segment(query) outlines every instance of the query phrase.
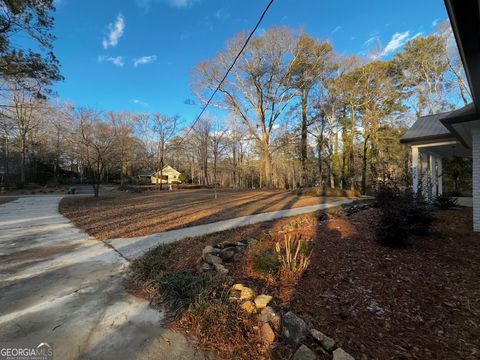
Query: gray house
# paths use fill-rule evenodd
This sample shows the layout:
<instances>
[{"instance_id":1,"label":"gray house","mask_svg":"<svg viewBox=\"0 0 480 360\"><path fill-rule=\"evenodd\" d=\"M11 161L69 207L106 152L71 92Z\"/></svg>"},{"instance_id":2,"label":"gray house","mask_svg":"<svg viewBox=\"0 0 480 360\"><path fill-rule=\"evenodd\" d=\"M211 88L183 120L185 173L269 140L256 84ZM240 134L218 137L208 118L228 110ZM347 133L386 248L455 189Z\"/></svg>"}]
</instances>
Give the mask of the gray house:
<instances>
[{"instance_id":1,"label":"gray house","mask_svg":"<svg viewBox=\"0 0 480 360\"><path fill-rule=\"evenodd\" d=\"M473 169L472 177L473 209L473 223L474 231L480 232L480 6L478 1L445 0L445 3L471 92L473 103L454 111L421 117L413 125L401 139L401 142L410 146L412 155L412 180L413 190L417 192L420 186L427 195L432 196L442 193L442 159L454 156L467 156L472 157Z\"/></svg>"}]
</instances>

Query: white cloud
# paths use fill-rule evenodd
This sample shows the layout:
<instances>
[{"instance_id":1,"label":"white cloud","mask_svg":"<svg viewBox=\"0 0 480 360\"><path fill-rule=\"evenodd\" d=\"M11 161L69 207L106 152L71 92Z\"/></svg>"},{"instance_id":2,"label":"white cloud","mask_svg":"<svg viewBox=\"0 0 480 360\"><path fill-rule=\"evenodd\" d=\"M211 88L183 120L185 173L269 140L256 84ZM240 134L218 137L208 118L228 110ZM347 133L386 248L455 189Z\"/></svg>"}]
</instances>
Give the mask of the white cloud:
<instances>
[{"instance_id":1,"label":"white cloud","mask_svg":"<svg viewBox=\"0 0 480 360\"><path fill-rule=\"evenodd\" d=\"M168 3L172 6L180 8L187 8L192 6L198 0L168 0Z\"/></svg>"},{"instance_id":2,"label":"white cloud","mask_svg":"<svg viewBox=\"0 0 480 360\"><path fill-rule=\"evenodd\" d=\"M375 42L378 42L379 40L379 39L378 35L374 35L372 36L364 42L364 46L368 47L369 46Z\"/></svg>"},{"instance_id":3,"label":"white cloud","mask_svg":"<svg viewBox=\"0 0 480 360\"><path fill-rule=\"evenodd\" d=\"M342 26L336 26L331 32L331 34L335 34L337 32L342 29Z\"/></svg>"},{"instance_id":4,"label":"white cloud","mask_svg":"<svg viewBox=\"0 0 480 360\"><path fill-rule=\"evenodd\" d=\"M125 27L125 20L122 14L119 14L116 19L114 23L109 23L108 28L109 32L107 37L103 39L102 46L103 44L104 49L107 49L109 47L115 47L118 43L119 40L123 35Z\"/></svg>"},{"instance_id":5,"label":"white cloud","mask_svg":"<svg viewBox=\"0 0 480 360\"><path fill-rule=\"evenodd\" d=\"M149 104L146 102L142 101L138 99L134 99L132 100L133 102L134 103L138 105L140 105L144 107L148 107Z\"/></svg>"},{"instance_id":6,"label":"white cloud","mask_svg":"<svg viewBox=\"0 0 480 360\"><path fill-rule=\"evenodd\" d=\"M400 48L410 40L409 35L410 35L410 31L405 31L407 32L399 33L395 33L387 45L383 50L380 55L381 56L386 56L394 52L398 49Z\"/></svg>"},{"instance_id":7,"label":"white cloud","mask_svg":"<svg viewBox=\"0 0 480 360\"><path fill-rule=\"evenodd\" d=\"M116 66L119 67L123 67L125 63L125 58L122 56L118 56L114 57L108 56L102 55L104 56L98 56L97 60L99 63L106 62L110 62Z\"/></svg>"},{"instance_id":8,"label":"white cloud","mask_svg":"<svg viewBox=\"0 0 480 360\"><path fill-rule=\"evenodd\" d=\"M230 16L230 13L224 9L222 7L215 12L215 17L221 21L221 22L225 22Z\"/></svg>"},{"instance_id":9,"label":"white cloud","mask_svg":"<svg viewBox=\"0 0 480 360\"><path fill-rule=\"evenodd\" d=\"M152 55L150 56L144 56L139 58L135 58L133 61L134 67L138 67L139 65L143 65L155 62L157 58L157 56L156 55Z\"/></svg>"},{"instance_id":10,"label":"white cloud","mask_svg":"<svg viewBox=\"0 0 480 360\"><path fill-rule=\"evenodd\" d=\"M432 23L432 27L436 27L437 25L440 21L440 19L436 18L438 19L435 19Z\"/></svg>"}]
</instances>

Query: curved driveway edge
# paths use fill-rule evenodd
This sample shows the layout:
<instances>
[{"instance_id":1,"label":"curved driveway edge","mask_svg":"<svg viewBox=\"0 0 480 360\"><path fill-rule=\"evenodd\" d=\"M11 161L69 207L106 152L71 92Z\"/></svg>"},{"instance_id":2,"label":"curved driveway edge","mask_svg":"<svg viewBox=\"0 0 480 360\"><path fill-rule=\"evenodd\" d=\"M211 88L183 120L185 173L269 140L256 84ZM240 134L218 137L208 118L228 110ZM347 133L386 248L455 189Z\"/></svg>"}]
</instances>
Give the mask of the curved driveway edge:
<instances>
[{"instance_id":1,"label":"curved driveway edge","mask_svg":"<svg viewBox=\"0 0 480 360\"><path fill-rule=\"evenodd\" d=\"M245 216L217 222L164 232L146 236L131 238L121 238L106 240L106 242L114 248L127 259L132 260L144 254L148 251L160 245L174 242L185 238L205 235L267 221L305 214L345 204L351 203L354 200L337 200L321 204L290 209Z\"/></svg>"}]
</instances>

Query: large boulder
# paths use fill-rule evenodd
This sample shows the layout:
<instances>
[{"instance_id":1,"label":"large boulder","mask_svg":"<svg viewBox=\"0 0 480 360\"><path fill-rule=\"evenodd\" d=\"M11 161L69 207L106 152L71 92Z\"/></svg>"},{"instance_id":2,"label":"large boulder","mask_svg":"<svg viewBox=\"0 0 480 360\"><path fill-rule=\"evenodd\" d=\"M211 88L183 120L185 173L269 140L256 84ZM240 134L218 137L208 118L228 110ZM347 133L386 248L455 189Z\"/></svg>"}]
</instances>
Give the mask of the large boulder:
<instances>
[{"instance_id":1,"label":"large boulder","mask_svg":"<svg viewBox=\"0 0 480 360\"><path fill-rule=\"evenodd\" d=\"M287 341L293 344L298 345L305 339L307 335L309 330L307 324L303 320L293 313L294 312L289 311L283 316L282 321L282 334Z\"/></svg>"}]
</instances>

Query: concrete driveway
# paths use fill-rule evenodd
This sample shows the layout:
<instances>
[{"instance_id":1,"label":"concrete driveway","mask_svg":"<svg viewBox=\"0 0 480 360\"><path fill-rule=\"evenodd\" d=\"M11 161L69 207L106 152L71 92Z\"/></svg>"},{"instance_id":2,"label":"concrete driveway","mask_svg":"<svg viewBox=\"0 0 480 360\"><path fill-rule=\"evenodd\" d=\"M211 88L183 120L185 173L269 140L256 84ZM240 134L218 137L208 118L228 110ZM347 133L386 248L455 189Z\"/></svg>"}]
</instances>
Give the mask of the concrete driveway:
<instances>
[{"instance_id":1,"label":"concrete driveway","mask_svg":"<svg viewBox=\"0 0 480 360\"><path fill-rule=\"evenodd\" d=\"M61 196L37 196L22 198L0 206L0 343L11 342L31 345L46 342L54 347L55 359L205 359L206 355L196 351L190 342L181 335L165 328L163 313L151 309L147 302L126 293L122 284L123 276L128 265L128 260L141 255L153 247L191 236L206 234L264 221L311 212L346 203L351 200L334 201L319 205L253 215L138 238L124 239L113 239L105 243L91 238L59 213L58 206Z\"/></svg>"},{"instance_id":2,"label":"concrete driveway","mask_svg":"<svg viewBox=\"0 0 480 360\"><path fill-rule=\"evenodd\" d=\"M192 359L203 358L184 337L165 328L163 314L150 308L148 303L126 293L122 284L122 278L127 262L115 251L76 228L57 211L61 196L24 197L0 206L0 342L13 342L23 344L38 344L44 341L53 346L55 359Z\"/></svg>"}]
</instances>

